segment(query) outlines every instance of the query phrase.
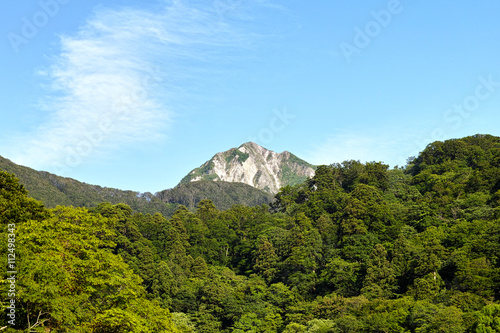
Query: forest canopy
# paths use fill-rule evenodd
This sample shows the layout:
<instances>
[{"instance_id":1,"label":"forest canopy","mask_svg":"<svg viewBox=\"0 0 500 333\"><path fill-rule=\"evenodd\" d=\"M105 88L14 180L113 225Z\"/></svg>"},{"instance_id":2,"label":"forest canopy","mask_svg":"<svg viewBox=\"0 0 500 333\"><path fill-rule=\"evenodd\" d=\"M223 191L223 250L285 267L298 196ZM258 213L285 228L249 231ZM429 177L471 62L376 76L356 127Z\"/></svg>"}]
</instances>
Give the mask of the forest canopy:
<instances>
[{"instance_id":1,"label":"forest canopy","mask_svg":"<svg viewBox=\"0 0 500 333\"><path fill-rule=\"evenodd\" d=\"M300 185L283 187L271 205L250 206L236 205L221 211L209 200L200 200L194 212L181 205L169 218L159 213L147 214L139 213L126 204L103 202L92 209L64 206L48 209L29 196L12 173L0 172L0 221L2 225L2 256L7 259L9 233L15 233L15 326L9 323L9 267L4 265L1 327L7 332L220 332L500 332L500 138L487 135L476 136L432 143L404 167L391 169L382 162L347 161L318 167L315 176Z\"/></svg>"}]
</instances>

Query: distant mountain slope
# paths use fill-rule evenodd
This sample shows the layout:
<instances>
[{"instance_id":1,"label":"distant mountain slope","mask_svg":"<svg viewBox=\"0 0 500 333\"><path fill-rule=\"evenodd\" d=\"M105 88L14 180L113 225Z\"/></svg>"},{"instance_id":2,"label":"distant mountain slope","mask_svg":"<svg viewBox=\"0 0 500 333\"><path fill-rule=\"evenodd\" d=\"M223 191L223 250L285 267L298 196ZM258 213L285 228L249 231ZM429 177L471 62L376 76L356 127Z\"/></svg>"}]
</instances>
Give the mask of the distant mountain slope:
<instances>
[{"instance_id":1,"label":"distant mountain slope","mask_svg":"<svg viewBox=\"0 0 500 333\"><path fill-rule=\"evenodd\" d=\"M209 198L219 210L229 209L233 205L239 204L241 205L254 206L271 203L273 200L273 196L263 191L242 183L232 183L221 181L216 182L210 181L195 181L177 185L175 188L156 193L158 198L167 203L175 203L184 205L190 209L194 209L201 200Z\"/></svg>"},{"instance_id":2,"label":"distant mountain slope","mask_svg":"<svg viewBox=\"0 0 500 333\"><path fill-rule=\"evenodd\" d=\"M48 207L54 207L57 205L71 205L72 203L70 199L61 191L51 183L50 179L51 175L45 172L40 172L30 168L18 165L0 156L0 170L15 174L17 178L19 178L21 183L28 189L30 196L43 202Z\"/></svg>"},{"instance_id":3,"label":"distant mountain slope","mask_svg":"<svg viewBox=\"0 0 500 333\"><path fill-rule=\"evenodd\" d=\"M131 208L139 212L152 214L159 212L167 216L171 216L180 203L191 209L195 208L198 202L204 199L210 199L218 209L225 210L236 204L252 206L272 203L274 194L283 186L299 184L314 174L316 167L300 159L289 152L276 153L251 142L225 152L219 153L199 168L193 170L175 188L162 191L155 194L121 190L83 183L74 179L68 178L18 165L0 156L0 169L14 174L27 189L31 197L41 201L48 207L54 207L58 205L85 207L93 207L102 202L109 202L113 204L122 203L128 204Z\"/></svg>"},{"instance_id":4,"label":"distant mountain slope","mask_svg":"<svg viewBox=\"0 0 500 333\"><path fill-rule=\"evenodd\" d=\"M193 170L181 180L180 184L185 184L199 180L232 182L237 183L244 183L272 194L277 193L281 187L288 185L296 185L313 176L315 172L316 167L299 158L287 151L281 153L277 153L266 149L253 142L248 142L237 148L233 148L224 152L218 153L200 167Z\"/></svg>"},{"instance_id":5,"label":"distant mountain slope","mask_svg":"<svg viewBox=\"0 0 500 333\"><path fill-rule=\"evenodd\" d=\"M167 216L172 215L178 205L173 203L165 203L150 193L142 193L131 191L124 191L117 189L86 184L70 178L61 177L47 172L39 171L26 167L18 165L0 156L0 170L6 171L16 175L29 192L30 196L41 201L48 207L54 207L58 205L71 205L81 207L92 207L97 205L102 202L109 202L114 204L121 203L127 204L133 209L139 212L152 214L159 212Z\"/></svg>"},{"instance_id":6,"label":"distant mountain slope","mask_svg":"<svg viewBox=\"0 0 500 333\"><path fill-rule=\"evenodd\" d=\"M68 178L18 165L0 156L0 170L15 174L28 191L30 196L43 202L45 206L52 208L58 205L85 207L94 207L103 202L109 202L113 204L122 203L128 204L131 208L139 212L152 214L159 212L166 216L171 216L179 205L184 205L193 210L202 199L211 199L218 209L227 209L236 204L252 206L271 203L273 199L272 195L245 184L238 183L218 182L217 183L204 181L182 184L172 189L164 190L155 194L121 190L83 183L71 178Z\"/></svg>"}]
</instances>

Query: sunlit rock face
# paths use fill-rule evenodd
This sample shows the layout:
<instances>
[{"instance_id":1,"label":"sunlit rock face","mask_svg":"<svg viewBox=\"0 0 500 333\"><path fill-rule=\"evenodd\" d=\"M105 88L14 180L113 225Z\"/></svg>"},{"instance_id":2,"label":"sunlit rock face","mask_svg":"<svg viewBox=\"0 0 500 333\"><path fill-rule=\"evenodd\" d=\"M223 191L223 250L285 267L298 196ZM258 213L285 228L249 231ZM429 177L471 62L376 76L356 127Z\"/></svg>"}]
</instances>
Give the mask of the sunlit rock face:
<instances>
[{"instance_id":1,"label":"sunlit rock face","mask_svg":"<svg viewBox=\"0 0 500 333\"><path fill-rule=\"evenodd\" d=\"M281 153L277 153L266 149L253 142L248 142L237 148L233 148L224 152L218 153L200 167L192 170L180 183L203 180L234 182L239 182L244 183L273 194L277 193L281 187L288 185L294 185L302 182L308 178L313 176L315 172L315 167L299 158L287 151Z\"/></svg>"}]
</instances>

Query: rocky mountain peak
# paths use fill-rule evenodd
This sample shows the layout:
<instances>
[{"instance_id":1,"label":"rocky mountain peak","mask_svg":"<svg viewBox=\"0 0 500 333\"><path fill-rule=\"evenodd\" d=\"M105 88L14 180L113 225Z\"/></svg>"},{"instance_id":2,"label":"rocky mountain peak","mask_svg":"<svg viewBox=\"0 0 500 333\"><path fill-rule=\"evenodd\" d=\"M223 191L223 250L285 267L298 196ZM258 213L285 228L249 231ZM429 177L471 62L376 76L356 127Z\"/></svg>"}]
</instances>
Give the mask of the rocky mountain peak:
<instances>
[{"instance_id":1,"label":"rocky mountain peak","mask_svg":"<svg viewBox=\"0 0 500 333\"><path fill-rule=\"evenodd\" d=\"M278 153L267 149L253 142L247 142L237 148L233 148L226 151L215 154L211 159L198 168L191 171L180 183L186 183L194 181L204 180L234 182L244 183L273 194L277 193L281 187L288 185L295 185L314 175L315 167L292 154L286 151Z\"/></svg>"}]
</instances>

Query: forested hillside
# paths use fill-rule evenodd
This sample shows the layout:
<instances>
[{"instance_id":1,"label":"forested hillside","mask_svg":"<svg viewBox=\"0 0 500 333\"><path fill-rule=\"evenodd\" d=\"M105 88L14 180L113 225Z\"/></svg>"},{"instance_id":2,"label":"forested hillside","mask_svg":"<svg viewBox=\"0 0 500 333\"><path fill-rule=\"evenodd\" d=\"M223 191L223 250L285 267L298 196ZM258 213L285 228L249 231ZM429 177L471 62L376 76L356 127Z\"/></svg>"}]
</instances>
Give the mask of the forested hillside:
<instances>
[{"instance_id":1,"label":"forested hillside","mask_svg":"<svg viewBox=\"0 0 500 333\"><path fill-rule=\"evenodd\" d=\"M273 200L273 196L254 187L241 183L218 182L204 181L189 182L185 184L181 184L171 189L167 189L153 194L149 192L143 193L122 190L83 183L74 179L62 177L49 173L18 165L0 156L0 170L15 174L20 181L29 191L30 196L43 202L46 207L53 208L59 205L72 205L78 207L94 207L103 202L109 202L114 204L127 203L134 211L153 214L158 212L166 216L171 217L180 204L191 210L196 209L196 205L203 199L210 199L218 209L225 210L236 204L252 206L263 204L270 204Z\"/></svg>"},{"instance_id":2,"label":"forested hillside","mask_svg":"<svg viewBox=\"0 0 500 333\"><path fill-rule=\"evenodd\" d=\"M29 191L29 195L34 198L43 202L48 208L53 208L59 205L72 205L78 207L94 207L103 202L110 202L116 204L121 203L125 203L129 205L135 210L144 213L152 213L159 212L170 217L178 206L177 204L168 204L163 202L151 193L141 193L133 191L127 191L83 183L71 178L68 178L18 165L0 156L0 171L5 171L15 174L20 181Z\"/></svg>"},{"instance_id":3,"label":"forested hillside","mask_svg":"<svg viewBox=\"0 0 500 333\"><path fill-rule=\"evenodd\" d=\"M210 200L199 201L195 213L181 206L170 219L158 214L137 214L127 204L102 203L92 209L61 207L49 210L28 196L11 175L0 172L0 220L3 224L2 251L6 259L8 224L15 220L17 261L16 322L17 331L33 326L33 331L75 332L77 327L83 332L365 332L500 332L500 137L477 135L460 139L432 143L405 167L392 169L380 162L363 163L352 161L318 167L314 177L300 185L282 188L273 204L251 207L239 205L219 211ZM15 332L7 322L7 308L0 324Z\"/></svg>"},{"instance_id":4,"label":"forested hillside","mask_svg":"<svg viewBox=\"0 0 500 333\"><path fill-rule=\"evenodd\" d=\"M185 206L190 210L194 210L199 202L205 199L209 198L218 209L225 210L236 204L251 206L255 206L265 204L270 204L273 200L273 196L263 191L243 183L233 183L221 181L196 181L194 182L182 183L173 188L159 192L155 194L161 201L172 204L180 204Z\"/></svg>"}]
</instances>

